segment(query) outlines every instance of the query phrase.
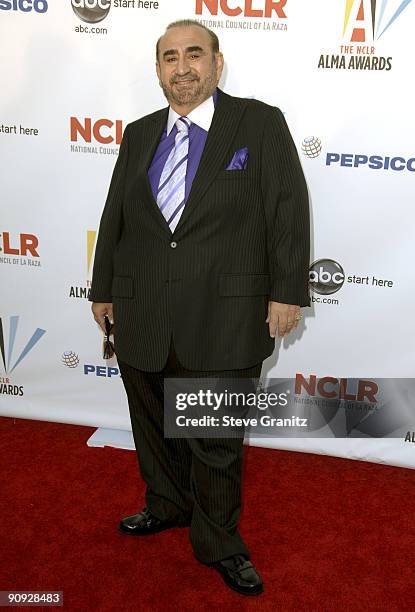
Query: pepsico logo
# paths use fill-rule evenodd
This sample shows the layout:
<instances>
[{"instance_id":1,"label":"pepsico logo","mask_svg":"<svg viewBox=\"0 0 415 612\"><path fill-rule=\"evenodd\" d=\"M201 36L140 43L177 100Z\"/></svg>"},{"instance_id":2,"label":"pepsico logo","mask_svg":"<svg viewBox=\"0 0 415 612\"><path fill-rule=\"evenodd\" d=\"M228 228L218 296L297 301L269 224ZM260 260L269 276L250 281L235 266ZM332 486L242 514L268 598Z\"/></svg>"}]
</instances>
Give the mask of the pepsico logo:
<instances>
[{"instance_id":1,"label":"pepsico logo","mask_svg":"<svg viewBox=\"0 0 415 612\"><path fill-rule=\"evenodd\" d=\"M315 136L307 137L302 141L301 149L303 153L309 158L315 158L321 153L322 149L322 144L319 138Z\"/></svg>"}]
</instances>

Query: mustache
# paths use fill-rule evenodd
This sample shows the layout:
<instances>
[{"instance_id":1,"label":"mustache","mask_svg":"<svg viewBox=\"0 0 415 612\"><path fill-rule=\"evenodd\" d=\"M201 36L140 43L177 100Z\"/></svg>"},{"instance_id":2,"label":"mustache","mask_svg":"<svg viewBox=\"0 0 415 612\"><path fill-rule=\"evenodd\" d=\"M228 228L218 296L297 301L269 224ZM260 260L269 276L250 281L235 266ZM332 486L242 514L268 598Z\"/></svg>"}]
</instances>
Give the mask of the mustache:
<instances>
[{"instance_id":1,"label":"mustache","mask_svg":"<svg viewBox=\"0 0 415 612\"><path fill-rule=\"evenodd\" d=\"M177 77L173 77L170 81L171 84L178 83L182 82L195 80L199 80L200 79L196 76L192 76L192 77L181 78Z\"/></svg>"}]
</instances>

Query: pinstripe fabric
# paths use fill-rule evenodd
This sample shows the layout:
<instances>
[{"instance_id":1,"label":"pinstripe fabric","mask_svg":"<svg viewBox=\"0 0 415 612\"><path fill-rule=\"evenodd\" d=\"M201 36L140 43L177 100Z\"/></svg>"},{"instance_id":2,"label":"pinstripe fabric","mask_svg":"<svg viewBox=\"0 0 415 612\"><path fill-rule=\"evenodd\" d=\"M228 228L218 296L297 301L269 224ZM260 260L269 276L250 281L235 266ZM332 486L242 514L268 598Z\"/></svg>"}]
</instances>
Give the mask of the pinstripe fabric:
<instances>
[{"instance_id":1,"label":"pinstripe fabric","mask_svg":"<svg viewBox=\"0 0 415 612\"><path fill-rule=\"evenodd\" d=\"M258 101L230 96L218 89L218 99L203 153L183 212L173 234L153 197L146 173L167 121L168 107L129 124L125 131L99 228L89 300L97 302L113 302L115 326L115 349L119 359L139 369L151 372L160 371L166 361L172 334L179 360L187 369L205 371L246 368L263 360L273 352L276 339L270 338L266 318L269 299L304 306L308 305L309 227L308 193L297 152L283 115L279 109ZM225 170L235 151L248 146L249 156L247 169L240 171Z\"/></svg>"},{"instance_id":2,"label":"pinstripe fabric","mask_svg":"<svg viewBox=\"0 0 415 612\"><path fill-rule=\"evenodd\" d=\"M248 553L237 529L240 507L240 475L242 463L242 440L176 440L163 437L163 377L168 373L183 376L259 376L262 361L274 351L275 340L270 338L266 318L269 299L304 306L308 305L309 217L307 189L296 149L281 111L259 101L232 97L218 89L218 98L205 146L186 204L173 234L151 191L147 172L167 120L168 108L163 109L127 125L99 226L89 301L113 303L115 348L128 399L133 430L142 476L147 484L146 501L158 518L191 519L190 539L197 558L208 563L236 553ZM249 151L248 168L242 171L226 171L227 166L235 151L245 146ZM172 339L175 351L170 352Z\"/></svg>"},{"instance_id":3,"label":"pinstripe fabric","mask_svg":"<svg viewBox=\"0 0 415 612\"><path fill-rule=\"evenodd\" d=\"M163 437L163 381L165 376L192 377L231 377L256 378L260 376L262 363L243 370L212 372L187 371L179 362L172 343L168 359L162 372L154 373L140 371L119 360L119 364L128 399L132 427L141 475L146 483L146 504L157 517L163 520L171 519L184 525L190 523L189 536L196 558L205 563L216 561L235 554L244 553L249 557L249 552L238 531L241 500L241 473L243 461L243 439L183 439Z\"/></svg>"}]
</instances>

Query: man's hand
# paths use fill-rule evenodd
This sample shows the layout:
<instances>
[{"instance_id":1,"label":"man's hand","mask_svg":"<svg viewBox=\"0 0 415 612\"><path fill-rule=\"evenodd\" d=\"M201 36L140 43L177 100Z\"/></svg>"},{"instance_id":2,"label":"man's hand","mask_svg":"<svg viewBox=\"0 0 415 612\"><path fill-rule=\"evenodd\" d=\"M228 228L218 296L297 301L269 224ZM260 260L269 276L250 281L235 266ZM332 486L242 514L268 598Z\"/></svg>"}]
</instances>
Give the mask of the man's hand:
<instances>
[{"instance_id":1,"label":"man's hand","mask_svg":"<svg viewBox=\"0 0 415 612\"><path fill-rule=\"evenodd\" d=\"M113 307L112 303L97 303L93 302L91 308L95 321L99 324L101 328L104 333L106 332L104 317L106 315L111 323L113 323Z\"/></svg>"},{"instance_id":2,"label":"man's hand","mask_svg":"<svg viewBox=\"0 0 415 612\"><path fill-rule=\"evenodd\" d=\"M289 333L296 328L300 319L300 306L270 301L268 303L268 315L266 321L269 325L269 329L270 337L274 338L278 329L278 335L281 337Z\"/></svg>"}]
</instances>

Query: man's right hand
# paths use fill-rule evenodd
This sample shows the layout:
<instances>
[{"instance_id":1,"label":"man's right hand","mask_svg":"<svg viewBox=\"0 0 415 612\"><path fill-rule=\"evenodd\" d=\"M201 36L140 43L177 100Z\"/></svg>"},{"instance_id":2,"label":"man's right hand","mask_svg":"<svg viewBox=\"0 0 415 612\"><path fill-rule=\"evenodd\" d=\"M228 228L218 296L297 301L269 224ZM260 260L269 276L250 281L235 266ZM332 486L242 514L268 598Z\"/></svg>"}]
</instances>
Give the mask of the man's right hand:
<instances>
[{"instance_id":1,"label":"man's right hand","mask_svg":"<svg viewBox=\"0 0 415 612\"><path fill-rule=\"evenodd\" d=\"M97 303L93 302L91 308L95 321L99 324L101 328L104 333L106 332L104 317L106 315L111 323L114 323L113 316L113 303Z\"/></svg>"}]
</instances>

